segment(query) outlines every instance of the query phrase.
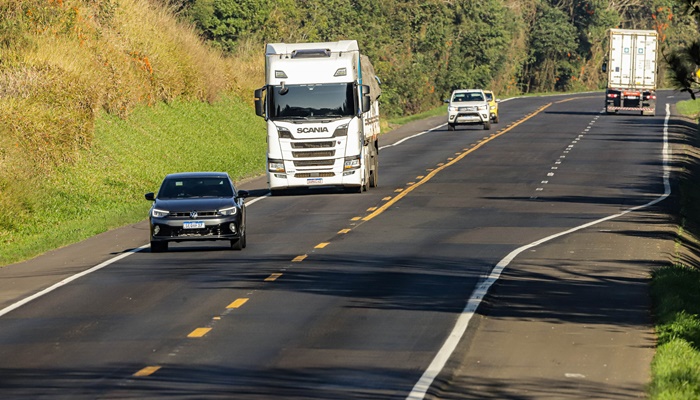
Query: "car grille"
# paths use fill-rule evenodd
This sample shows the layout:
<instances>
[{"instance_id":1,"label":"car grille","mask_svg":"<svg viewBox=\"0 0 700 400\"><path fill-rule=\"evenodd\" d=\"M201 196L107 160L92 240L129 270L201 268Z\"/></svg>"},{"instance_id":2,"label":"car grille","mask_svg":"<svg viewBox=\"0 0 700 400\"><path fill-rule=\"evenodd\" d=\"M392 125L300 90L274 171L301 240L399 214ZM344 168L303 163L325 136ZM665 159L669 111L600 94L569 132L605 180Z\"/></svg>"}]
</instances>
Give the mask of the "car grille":
<instances>
[{"instance_id":1,"label":"car grille","mask_svg":"<svg viewBox=\"0 0 700 400\"><path fill-rule=\"evenodd\" d=\"M218 216L216 211L197 211L197 218L204 217L213 217ZM187 212L172 212L168 215L171 217L190 217L190 211L185 211Z\"/></svg>"}]
</instances>

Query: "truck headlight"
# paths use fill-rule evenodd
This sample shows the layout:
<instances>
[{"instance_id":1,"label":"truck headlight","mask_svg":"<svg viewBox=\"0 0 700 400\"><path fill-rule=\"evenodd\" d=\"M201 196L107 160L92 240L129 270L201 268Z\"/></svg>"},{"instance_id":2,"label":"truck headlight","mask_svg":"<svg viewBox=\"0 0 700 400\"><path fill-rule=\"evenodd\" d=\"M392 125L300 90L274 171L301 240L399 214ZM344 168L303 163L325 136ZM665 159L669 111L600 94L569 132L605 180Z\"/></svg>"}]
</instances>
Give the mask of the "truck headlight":
<instances>
[{"instance_id":1,"label":"truck headlight","mask_svg":"<svg viewBox=\"0 0 700 400\"><path fill-rule=\"evenodd\" d=\"M280 172L284 173L285 171L284 162L281 160L268 159L268 170L271 172Z\"/></svg>"},{"instance_id":2,"label":"truck headlight","mask_svg":"<svg viewBox=\"0 0 700 400\"><path fill-rule=\"evenodd\" d=\"M353 157L348 157L345 159L344 166L344 170L356 169L360 168L360 156L357 156Z\"/></svg>"}]
</instances>

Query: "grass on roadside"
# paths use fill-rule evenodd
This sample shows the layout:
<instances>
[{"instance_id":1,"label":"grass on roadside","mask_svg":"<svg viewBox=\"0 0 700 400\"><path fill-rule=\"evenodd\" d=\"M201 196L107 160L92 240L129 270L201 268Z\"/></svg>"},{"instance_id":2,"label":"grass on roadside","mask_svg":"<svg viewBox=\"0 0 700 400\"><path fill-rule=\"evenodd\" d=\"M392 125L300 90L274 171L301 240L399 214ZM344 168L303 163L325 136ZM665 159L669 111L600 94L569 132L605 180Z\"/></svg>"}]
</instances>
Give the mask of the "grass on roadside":
<instances>
[{"instance_id":1,"label":"grass on roadside","mask_svg":"<svg viewBox=\"0 0 700 400\"><path fill-rule=\"evenodd\" d=\"M700 270L694 265L689 265L679 262L677 264L666 266L653 271L651 289L657 337L657 350L652 363L652 379L649 389L649 395L651 400L688 400L700 398ZM700 167L693 164L692 157L688 156L685 173L679 175L680 217L681 225L679 229L677 241L678 245L684 247L684 251L691 251L699 245L696 232L700 224L700 185L696 182ZM677 110L682 114L696 119L700 113L700 101L687 100L676 103ZM687 140L696 146L700 145L700 140L695 130Z\"/></svg>"},{"instance_id":2,"label":"grass on roadside","mask_svg":"<svg viewBox=\"0 0 700 400\"><path fill-rule=\"evenodd\" d=\"M26 207L30 212L23 216L23 223L12 227L0 226L0 237L12 237L3 243L3 250L0 254L0 266L27 259L49 250L73 243L110 229L143 220L150 205L143 197L145 192L156 191L165 174L190 170L228 171L237 180L262 173L265 163L265 134L264 121L256 116L251 107L236 97L225 97L212 104L198 101L162 103L152 107L143 106L135 109L127 120L103 113L96 120L94 142L91 149L81 152L79 161L71 165L66 164L50 175L34 178Z\"/></svg>"}]
</instances>

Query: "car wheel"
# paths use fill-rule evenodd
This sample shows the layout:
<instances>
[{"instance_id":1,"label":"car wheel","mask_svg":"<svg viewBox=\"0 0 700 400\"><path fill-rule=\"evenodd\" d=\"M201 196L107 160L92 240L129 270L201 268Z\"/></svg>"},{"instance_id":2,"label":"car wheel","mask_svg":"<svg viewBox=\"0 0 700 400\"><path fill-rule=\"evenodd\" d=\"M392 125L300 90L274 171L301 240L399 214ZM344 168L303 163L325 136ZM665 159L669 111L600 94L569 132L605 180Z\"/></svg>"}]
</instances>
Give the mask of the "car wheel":
<instances>
[{"instance_id":1,"label":"car wheel","mask_svg":"<svg viewBox=\"0 0 700 400\"><path fill-rule=\"evenodd\" d=\"M245 230L243 230L241 239L240 239L242 242L242 248L246 248L247 244L247 235Z\"/></svg>"},{"instance_id":2,"label":"car wheel","mask_svg":"<svg viewBox=\"0 0 700 400\"><path fill-rule=\"evenodd\" d=\"M454 131L455 129L455 125L453 124L449 124L448 122L448 131Z\"/></svg>"},{"instance_id":3,"label":"car wheel","mask_svg":"<svg viewBox=\"0 0 700 400\"><path fill-rule=\"evenodd\" d=\"M156 253L163 252L167 251L168 247L168 242L155 241L151 241L150 244L151 249L151 253Z\"/></svg>"},{"instance_id":4,"label":"car wheel","mask_svg":"<svg viewBox=\"0 0 700 400\"><path fill-rule=\"evenodd\" d=\"M493 120L493 122L497 124L498 122L499 124L499 119L498 115L496 115Z\"/></svg>"},{"instance_id":5,"label":"car wheel","mask_svg":"<svg viewBox=\"0 0 700 400\"><path fill-rule=\"evenodd\" d=\"M491 125L490 121L484 123L483 128L485 130L489 130L491 129Z\"/></svg>"},{"instance_id":6,"label":"car wheel","mask_svg":"<svg viewBox=\"0 0 700 400\"><path fill-rule=\"evenodd\" d=\"M240 239L231 240L231 249L234 250L239 251L243 249L243 238L238 238Z\"/></svg>"}]
</instances>

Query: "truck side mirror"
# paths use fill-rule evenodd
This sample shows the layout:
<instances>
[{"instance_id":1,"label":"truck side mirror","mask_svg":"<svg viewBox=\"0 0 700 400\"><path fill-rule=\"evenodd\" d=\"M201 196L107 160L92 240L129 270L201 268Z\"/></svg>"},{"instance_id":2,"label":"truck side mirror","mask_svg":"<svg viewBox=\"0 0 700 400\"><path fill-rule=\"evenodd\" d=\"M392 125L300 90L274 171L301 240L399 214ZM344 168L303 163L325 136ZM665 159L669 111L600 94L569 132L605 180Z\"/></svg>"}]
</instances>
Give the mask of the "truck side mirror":
<instances>
[{"instance_id":1,"label":"truck side mirror","mask_svg":"<svg viewBox=\"0 0 700 400\"><path fill-rule=\"evenodd\" d=\"M370 111L371 107L370 86L368 85L363 85L361 86L362 90L362 113L365 113Z\"/></svg>"},{"instance_id":2,"label":"truck side mirror","mask_svg":"<svg viewBox=\"0 0 700 400\"><path fill-rule=\"evenodd\" d=\"M601 69L603 73L606 73L607 71L607 62L603 62Z\"/></svg>"},{"instance_id":3,"label":"truck side mirror","mask_svg":"<svg viewBox=\"0 0 700 400\"><path fill-rule=\"evenodd\" d=\"M263 92L265 91L265 87L257 89L254 92L254 97L255 109L256 115L261 117L266 118L264 104Z\"/></svg>"}]
</instances>

